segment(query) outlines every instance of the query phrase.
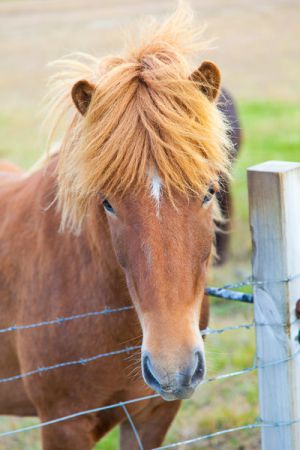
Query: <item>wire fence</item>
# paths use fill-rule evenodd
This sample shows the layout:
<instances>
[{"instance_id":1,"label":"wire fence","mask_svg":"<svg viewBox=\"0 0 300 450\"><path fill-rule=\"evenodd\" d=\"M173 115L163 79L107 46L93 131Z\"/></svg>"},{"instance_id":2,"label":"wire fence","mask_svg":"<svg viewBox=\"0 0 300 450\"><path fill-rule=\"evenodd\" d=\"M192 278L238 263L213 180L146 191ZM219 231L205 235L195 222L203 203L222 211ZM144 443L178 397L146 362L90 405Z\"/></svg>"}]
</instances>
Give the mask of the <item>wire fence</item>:
<instances>
[{"instance_id":1,"label":"wire fence","mask_svg":"<svg viewBox=\"0 0 300 450\"><path fill-rule=\"evenodd\" d=\"M136 345L123 348L118 350L102 353L87 357L82 357L76 360L66 361L52 365L39 367L31 371L4 378L0 378L0 384L3 383L10 382L26 378L35 375L58 369L65 367L77 365L85 365L91 362L93 362L106 357L115 356L126 353L129 353L141 349L141 345ZM207 328L201 331L202 336L203 335L220 334L229 331L233 331L243 329L250 329L259 326L279 326L284 327L288 324L282 323L258 323L252 322L250 323L232 326L228 326L221 328L215 329L211 328ZM246 372L249 370L247 368Z\"/></svg>"},{"instance_id":2,"label":"wire fence","mask_svg":"<svg viewBox=\"0 0 300 450\"><path fill-rule=\"evenodd\" d=\"M138 448L144 450L142 442L137 429L132 418L129 413L126 405L153 399L159 397L157 393L125 401L77 412L48 421L0 433L0 438L11 436L22 432L34 430L90 414L115 408L122 408L131 426L137 442ZM0 378L0 384L20 380L25 378L70 366L81 365L85 365L107 357L111 357L140 350L141 346L137 345L86 357L82 357L76 360L65 361L55 364L47 366L39 367L31 371L4 378ZM248 286L261 286L265 284L276 283L286 283L299 278L300 274L280 280L269 281L255 280L251 277L248 277L238 283L228 284L218 288L214 288L210 287L206 289L206 294L221 298L249 303L253 303L253 295L248 293L233 291L237 289ZM71 315L64 317L60 317L47 321L42 321L30 324L13 325L6 328L0 329L1 334L19 331L23 331L46 326L61 325L65 324L71 321L118 313L124 313L133 309L133 305L124 305L126 306L115 308L106 308L100 311L94 311ZM187 445L215 437L231 433L248 429L253 429L265 427L281 427L290 426L297 423L300 423L300 419L283 422L267 422L260 418L257 422L223 430L155 448L154 450L160 450L178 447L182 445ZM213 382L247 374L256 370L280 364L284 364L293 359L297 358L300 354L300 350L288 357L271 361L266 364L260 364L256 355L252 366L240 370L222 374L202 380L202 385ZM202 335L220 334L226 332L244 329L249 330L254 328L263 326L274 327L286 327L287 324L278 322L266 323L260 323L253 322L244 324L228 326L221 328L208 328L201 331Z\"/></svg>"},{"instance_id":3,"label":"wire fence","mask_svg":"<svg viewBox=\"0 0 300 450\"><path fill-rule=\"evenodd\" d=\"M286 283L298 278L300 278L300 274L280 280L269 281L254 280L252 276L248 276L242 281L231 284L227 284L221 287L210 287L206 288L206 292L209 296L248 303L253 303L253 295L242 292L233 291L233 289L249 286L259 286L272 283ZM116 308L108 308L98 311L93 311L71 315L64 317L59 317L49 320L41 321L36 323L19 325L12 325L8 327L0 329L0 333L4 333L32 329L52 325L60 325L75 320L94 317L123 312L134 309L133 305L126 305Z\"/></svg>"},{"instance_id":4,"label":"wire fence","mask_svg":"<svg viewBox=\"0 0 300 450\"><path fill-rule=\"evenodd\" d=\"M77 412L59 418L10 431L0 433L0 438L14 435L22 432L35 430L40 428L73 419L85 415L120 407L126 408L126 415L130 417L126 405L152 399L159 397L159 394L150 395L141 397L100 407ZM183 441L178 442L154 449L155 450L175 447L180 445L192 443L231 432L242 430L249 428L255 428L265 426L285 426L300 422L300 420L281 423L268 423L261 419L257 423L229 429ZM262 365L258 363L253 364L253 366L241 370L223 374L208 378L201 383L202 385L213 382L247 374L258 369L263 369L275 365L285 363L300 356L300 349L299 351L287 358L274 361ZM130 423L133 428L134 434L139 437L138 432L131 417ZM143 449L140 438L138 437L138 442L141 448Z\"/></svg>"}]
</instances>

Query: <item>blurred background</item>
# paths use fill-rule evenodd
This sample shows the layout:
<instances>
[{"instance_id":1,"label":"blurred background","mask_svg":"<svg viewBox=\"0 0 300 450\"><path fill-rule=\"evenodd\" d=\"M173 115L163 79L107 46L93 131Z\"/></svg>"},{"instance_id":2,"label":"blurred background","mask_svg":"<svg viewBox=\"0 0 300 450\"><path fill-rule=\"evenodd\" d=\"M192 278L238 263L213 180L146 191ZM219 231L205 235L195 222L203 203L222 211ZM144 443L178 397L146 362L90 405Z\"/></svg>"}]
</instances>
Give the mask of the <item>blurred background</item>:
<instances>
[{"instance_id":1,"label":"blurred background","mask_svg":"<svg viewBox=\"0 0 300 450\"><path fill-rule=\"evenodd\" d=\"M204 23L208 26L203 39L215 38L212 48L200 55L195 67L204 59L214 60L222 69L223 83L232 93L236 101L241 122L243 137L241 152L233 170L234 217L231 226L232 238L228 262L221 267L212 267L209 284L215 286L241 280L251 274L251 241L248 222L246 167L268 160L281 160L300 161L300 0L262 0L258 1L234 0L198 0L190 2L196 14L200 26ZM74 51L83 51L98 55L117 53L123 46L124 30L134 30L141 18L148 14L163 18L175 10L177 2L161 0L48 0L18 1L0 0L0 158L8 159L28 169L45 151L45 138L40 132L41 117L39 113L49 73L47 63ZM200 387L192 399L185 402L167 437L167 442L173 442L232 427L254 422L259 415L256 376L256 372L244 376L216 382ZM253 330L244 330L209 336L206 341L209 377L249 367L253 364L255 345ZM252 322L253 306L212 299L211 328ZM259 431L249 430L178 448L196 449L251 450L259 449ZM1 440L0 448L10 450L40 450L39 432L32 432ZM0 432L33 423L35 419L2 418L0 420ZM114 430L96 449L117 450L118 430Z\"/></svg>"}]
</instances>

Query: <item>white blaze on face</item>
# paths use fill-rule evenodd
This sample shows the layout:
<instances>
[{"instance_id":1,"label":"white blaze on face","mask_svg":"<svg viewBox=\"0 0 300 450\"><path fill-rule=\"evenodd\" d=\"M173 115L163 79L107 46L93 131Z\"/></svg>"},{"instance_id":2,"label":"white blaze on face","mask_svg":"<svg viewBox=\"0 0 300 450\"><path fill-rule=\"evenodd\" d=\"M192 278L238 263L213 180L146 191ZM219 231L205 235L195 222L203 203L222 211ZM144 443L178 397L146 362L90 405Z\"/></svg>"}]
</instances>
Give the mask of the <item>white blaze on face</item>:
<instances>
[{"instance_id":1,"label":"white blaze on face","mask_svg":"<svg viewBox=\"0 0 300 450\"><path fill-rule=\"evenodd\" d=\"M154 171L153 176L151 181L150 190L150 194L153 199L154 199L156 207L156 214L158 218L159 216L160 201L161 195L162 183L161 179L157 173L158 172Z\"/></svg>"}]
</instances>

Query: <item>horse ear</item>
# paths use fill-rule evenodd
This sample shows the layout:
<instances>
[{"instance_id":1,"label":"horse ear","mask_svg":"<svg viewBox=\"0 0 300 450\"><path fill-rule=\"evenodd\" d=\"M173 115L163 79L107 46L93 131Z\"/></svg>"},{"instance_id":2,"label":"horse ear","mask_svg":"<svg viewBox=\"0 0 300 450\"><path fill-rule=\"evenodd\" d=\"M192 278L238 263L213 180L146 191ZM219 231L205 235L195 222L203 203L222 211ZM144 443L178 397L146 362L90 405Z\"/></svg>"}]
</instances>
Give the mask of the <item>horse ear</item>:
<instances>
[{"instance_id":1,"label":"horse ear","mask_svg":"<svg viewBox=\"0 0 300 450\"><path fill-rule=\"evenodd\" d=\"M220 92L221 78L221 74L219 68L212 62L208 61L204 61L198 69L197 69L191 74L190 79L199 85L199 88L203 94L207 96L207 97L211 102L216 100Z\"/></svg>"},{"instance_id":2,"label":"horse ear","mask_svg":"<svg viewBox=\"0 0 300 450\"><path fill-rule=\"evenodd\" d=\"M95 89L95 86L91 83L85 80L81 80L81 81L76 82L72 89L71 93L73 101L76 107L80 113L84 116L86 113L88 109L90 102Z\"/></svg>"}]
</instances>

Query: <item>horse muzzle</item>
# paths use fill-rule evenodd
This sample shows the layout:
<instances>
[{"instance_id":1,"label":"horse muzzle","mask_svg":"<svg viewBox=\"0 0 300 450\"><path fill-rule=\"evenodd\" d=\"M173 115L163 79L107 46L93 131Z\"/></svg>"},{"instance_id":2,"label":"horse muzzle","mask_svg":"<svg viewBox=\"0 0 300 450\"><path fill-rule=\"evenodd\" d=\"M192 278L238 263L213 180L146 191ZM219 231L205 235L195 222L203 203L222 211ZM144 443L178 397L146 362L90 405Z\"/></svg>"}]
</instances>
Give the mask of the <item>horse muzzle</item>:
<instances>
[{"instance_id":1,"label":"horse muzzle","mask_svg":"<svg viewBox=\"0 0 300 450\"><path fill-rule=\"evenodd\" d=\"M165 400L169 401L190 398L194 392L196 387L203 379L205 372L205 363L202 351L200 350L195 350L190 356L187 362L183 365L179 365L177 370L166 368L154 361L149 352L143 352L142 359L142 371L144 379L148 386L157 392Z\"/></svg>"}]
</instances>

